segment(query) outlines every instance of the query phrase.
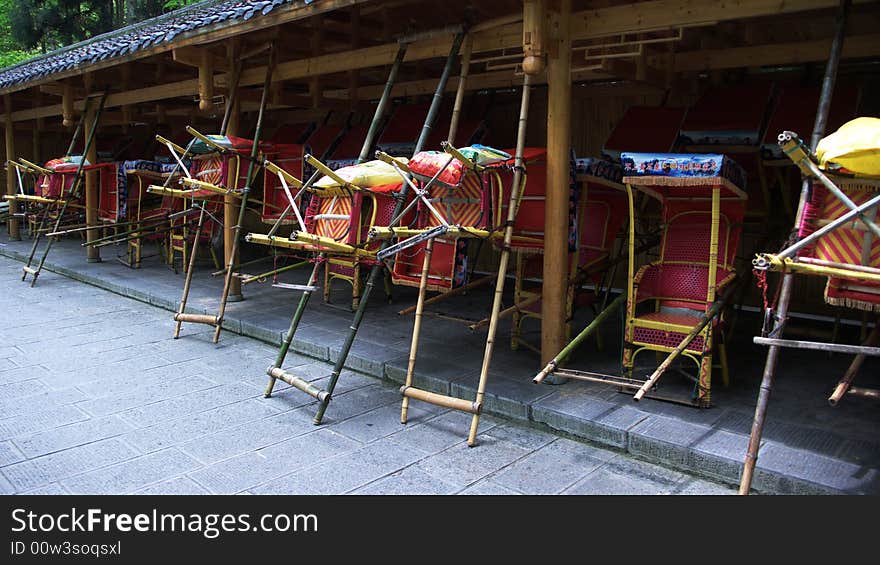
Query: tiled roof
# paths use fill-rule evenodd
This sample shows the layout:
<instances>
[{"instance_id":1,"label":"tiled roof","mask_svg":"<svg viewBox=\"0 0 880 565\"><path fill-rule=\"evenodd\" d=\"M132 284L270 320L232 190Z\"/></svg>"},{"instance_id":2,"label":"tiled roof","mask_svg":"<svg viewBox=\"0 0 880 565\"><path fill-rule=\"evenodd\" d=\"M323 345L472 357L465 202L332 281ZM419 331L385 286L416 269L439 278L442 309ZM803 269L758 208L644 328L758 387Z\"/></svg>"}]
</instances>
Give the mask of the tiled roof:
<instances>
[{"instance_id":1,"label":"tiled roof","mask_svg":"<svg viewBox=\"0 0 880 565\"><path fill-rule=\"evenodd\" d=\"M132 54L145 49L170 42L182 34L189 35L203 28L230 20L248 20L254 17L262 17L287 4L310 4L317 0L259 0L253 1L207 0L181 9L74 44L4 69L0 69L0 88L5 88L45 77L80 66L89 65L101 61Z\"/></svg>"}]
</instances>

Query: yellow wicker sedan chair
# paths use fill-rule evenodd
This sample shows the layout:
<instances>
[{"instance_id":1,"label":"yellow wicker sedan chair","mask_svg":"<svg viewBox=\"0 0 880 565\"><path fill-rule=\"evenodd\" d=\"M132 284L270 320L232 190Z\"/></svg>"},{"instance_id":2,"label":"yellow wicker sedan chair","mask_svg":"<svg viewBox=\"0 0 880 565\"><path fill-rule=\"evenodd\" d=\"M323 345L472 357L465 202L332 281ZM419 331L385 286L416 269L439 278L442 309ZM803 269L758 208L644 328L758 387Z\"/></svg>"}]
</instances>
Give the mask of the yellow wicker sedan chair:
<instances>
[{"instance_id":1,"label":"yellow wicker sedan chair","mask_svg":"<svg viewBox=\"0 0 880 565\"><path fill-rule=\"evenodd\" d=\"M621 181L621 166L603 159L581 158L573 161L573 181L570 196L571 202L569 224L570 243L569 266L570 283L567 292L567 318L572 318L576 306L589 305L595 309L608 269L615 241L627 214L626 195ZM546 165L543 152L528 149L531 159L528 181L517 215L511 247L516 253L516 261L511 349L517 350L521 345L539 354L539 349L524 338L523 325L527 319L542 319L541 290L527 283L528 278L541 277L542 269ZM584 293L580 287L590 283L594 288L594 292Z\"/></svg>"},{"instance_id":2,"label":"yellow wicker sedan chair","mask_svg":"<svg viewBox=\"0 0 880 565\"><path fill-rule=\"evenodd\" d=\"M767 293L765 277L768 270L827 277L824 299L830 305L859 310L875 318L875 326L861 345L855 346L840 344L783 340L780 335L756 337L755 343L850 353L856 356L828 399L831 405L835 405L847 395L875 398L880 397L878 389L851 386L866 357L880 355L880 229L877 211L880 206L880 119L863 117L847 122L834 133L821 140L814 156L795 133L787 131L779 135L779 144L784 152L812 182L809 197L804 206L796 242L778 253L761 253L752 261Z\"/></svg>"},{"instance_id":3,"label":"yellow wicker sedan chair","mask_svg":"<svg viewBox=\"0 0 880 565\"><path fill-rule=\"evenodd\" d=\"M325 293L334 274L326 268L336 259L352 267L353 273L349 280L353 285L353 306L358 306L361 293L360 267L376 265L376 253L382 242L369 242L366 237L372 228L389 226L396 202L394 195L403 187L400 178L391 165L375 160L334 170L311 155L305 155L305 162L316 170L316 181L305 183L289 174L284 174L279 167L269 164L268 171L272 174L283 176L285 184L297 190L296 194L291 193L289 203L296 219L296 226L289 236L280 236L251 233L246 238L248 242L315 254L314 261L325 264ZM303 189L311 195L306 211L300 210L298 194Z\"/></svg>"},{"instance_id":4,"label":"yellow wicker sedan chair","mask_svg":"<svg viewBox=\"0 0 880 565\"><path fill-rule=\"evenodd\" d=\"M634 272L634 238L630 235L629 270L622 364L625 376L631 378L635 359L643 350L670 353L675 351L693 361L697 367L694 392L689 400L672 397L652 396L702 407L710 407L710 397L713 349L719 336L724 303L736 275L734 264L747 197L744 191L745 171L733 161L721 154L671 154L623 153L624 183L630 198L630 230L635 222L632 203L632 190L641 191L660 201L663 225L660 258ZM662 371L655 372L635 395L637 400L653 388ZM719 353L725 381L727 381L726 355L721 341ZM662 366L664 370L672 360L668 357Z\"/></svg>"},{"instance_id":5,"label":"yellow wicker sedan chair","mask_svg":"<svg viewBox=\"0 0 880 565\"><path fill-rule=\"evenodd\" d=\"M179 178L180 188L152 185L148 188L149 192L176 199L172 204L174 212L185 210L188 205L191 210L198 204L205 212L206 218L201 230L195 229L192 215L173 215L170 221L168 264L172 267L179 256L183 270L188 269L190 248L195 237L199 237L199 243L207 243L215 268L220 269L220 262L211 243L222 226L223 196L226 191L236 190L247 182L247 167L242 167L242 159L249 155L253 144L252 140L232 136L204 135L188 126L187 131L196 138L188 150L158 136L158 140L167 146L175 160L181 164L185 174ZM190 160L183 161L188 155Z\"/></svg>"},{"instance_id":6,"label":"yellow wicker sedan chair","mask_svg":"<svg viewBox=\"0 0 880 565\"><path fill-rule=\"evenodd\" d=\"M416 178L420 188L429 192L415 204L415 217L409 225L409 231L395 227L392 231L405 237L423 234L426 238L431 230L448 230L442 235L431 238L432 246L424 290L445 294L468 283L468 241L474 238L487 238L492 234L493 224L500 216L499 198L502 179L497 166L488 166L475 160L476 153L481 152L497 156L493 159L498 162L509 160L510 155L480 146L457 149L444 143L445 152L424 151L415 156L405 169L392 158L382 156ZM426 240L405 247L395 254L391 274L393 284L419 288L428 244ZM378 229L372 233L378 235Z\"/></svg>"}]
</instances>

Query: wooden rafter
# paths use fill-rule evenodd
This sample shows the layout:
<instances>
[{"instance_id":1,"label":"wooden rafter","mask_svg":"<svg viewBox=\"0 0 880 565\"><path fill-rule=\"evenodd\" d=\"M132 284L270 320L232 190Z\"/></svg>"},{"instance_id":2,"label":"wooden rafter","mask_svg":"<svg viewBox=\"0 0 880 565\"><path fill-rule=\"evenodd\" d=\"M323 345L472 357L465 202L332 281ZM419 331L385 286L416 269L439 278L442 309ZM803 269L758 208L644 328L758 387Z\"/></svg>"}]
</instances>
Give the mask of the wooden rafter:
<instances>
[{"instance_id":1,"label":"wooden rafter","mask_svg":"<svg viewBox=\"0 0 880 565\"><path fill-rule=\"evenodd\" d=\"M717 22L830 8L837 5L837 0L740 0L720 10L716 4L681 0L652 0L573 13L573 41L626 33L635 33L686 26L701 26ZM397 52L397 42L285 61L278 65L275 76L278 81L310 80L314 77L380 67L390 64ZM762 52L763 47L737 47L726 49L709 50L705 53L676 53L674 71L741 66L734 61L738 58L750 64L781 64L823 59L827 54L827 41L817 41L800 44L779 44L783 49L761 54L766 63L755 63L750 54ZM178 62L192 61L193 45L211 42L329 11L342 9L362 3L355 0L328 0L297 11L288 9L266 22L249 23L210 31L157 48L88 67L93 70L117 65L173 49ZM477 24L472 31L473 53L489 52L520 47L522 39L522 24L515 13L499 18L496 26ZM109 95L107 108L191 96L198 94L198 79L185 79ZM452 39L450 35L416 43L408 49L406 61L410 63L445 57ZM846 44L844 57L876 56L875 36L857 37ZM60 115L62 104L13 111L12 120L19 121ZM509 71L506 78L489 73L482 77L475 75L477 88L495 88L516 84L519 80ZM645 58L635 76L656 80L660 76L649 69L666 65L654 55ZM242 73L241 86L259 85L265 73L265 67L249 67ZM229 74L223 72L214 75L213 86L224 89ZM359 99L367 99L374 86L360 86L354 91ZM53 76L48 80L57 85L58 79L69 74L82 74L81 69ZM324 97L339 98L336 92L325 89ZM416 83L402 89L406 91L420 90ZM27 85L0 90L0 94L23 88ZM58 86L46 86L47 93L57 92ZM375 13L364 5L360 14Z\"/></svg>"}]
</instances>

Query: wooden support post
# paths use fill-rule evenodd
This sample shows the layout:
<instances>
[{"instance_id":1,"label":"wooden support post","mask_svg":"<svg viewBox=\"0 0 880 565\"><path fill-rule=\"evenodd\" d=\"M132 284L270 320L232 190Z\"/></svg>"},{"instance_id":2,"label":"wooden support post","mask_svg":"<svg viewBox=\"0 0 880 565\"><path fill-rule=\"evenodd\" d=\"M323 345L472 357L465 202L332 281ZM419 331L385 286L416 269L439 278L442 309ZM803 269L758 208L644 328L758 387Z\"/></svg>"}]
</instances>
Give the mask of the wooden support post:
<instances>
[{"instance_id":1,"label":"wooden support post","mask_svg":"<svg viewBox=\"0 0 880 565\"><path fill-rule=\"evenodd\" d=\"M542 305L542 364L546 365L565 346L566 336L566 293L568 281L568 228L570 173L571 101L571 0L555 0L547 3L548 13L549 56L547 63L548 92L547 135L547 173L545 211L545 234L544 239Z\"/></svg>"},{"instance_id":2,"label":"wooden support post","mask_svg":"<svg viewBox=\"0 0 880 565\"><path fill-rule=\"evenodd\" d=\"M45 121L42 117L35 120L35 126L32 131L32 162L37 163L41 163L41 138L40 134L44 129L45 125ZM42 100L42 95L38 92L34 95L33 106L37 107L41 106Z\"/></svg>"},{"instance_id":3,"label":"wooden support post","mask_svg":"<svg viewBox=\"0 0 880 565\"><path fill-rule=\"evenodd\" d=\"M232 195L224 195L223 219L224 229L224 265L235 265L239 263L239 253L234 248L234 238L238 237L234 227L238 220L239 213L240 199ZM225 135L239 136L241 106L240 97L231 92L227 92L227 100L233 100L233 105L230 110ZM238 302L244 299L242 291L241 279L237 277L231 277L228 299L229 302ZM240 47L237 42L229 45L228 52L230 68L234 68L237 59L240 53ZM232 251L236 251L234 257Z\"/></svg>"},{"instance_id":4,"label":"wooden support post","mask_svg":"<svg viewBox=\"0 0 880 565\"><path fill-rule=\"evenodd\" d=\"M321 47L323 36L322 29L323 18L317 15L312 21L312 27L310 43L311 51L313 57L318 57L321 53ZM320 76L314 76L309 79L309 94L311 98L311 104L313 108L320 108L322 96L321 80Z\"/></svg>"},{"instance_id":5,"label":"wooden support post","mask_svg":"<svg viewBox=\"0 0 880 565\"><path fill-rule=\"evenodd\" d=\"M213 107L213 54L207 49L203 49L201 53L201 60L198 69L199 95L199 109L203 112L210 112Z\"/></svg>"},{"instance_id":6,"label":"wooden support post","mask_svg":"<svg viewBox=\"0 0 880 565\"><path fill-rule=\"evenodd\" d=\"M350 46L352 50L357 49L360 45L360 8L354 5L351 9L351 39ZM348 70L349 104L352 111L358 106L359 100L357 95L359 86L359 70Z\"/></svg>"},{"instance_id":7,"label":"wooden support post","mask_svg":"<svg viewBox=\"0 0 880 565\"><path fill-rule=\"evenodd\" d=\"M14 144L14 129L11 115L12 109L11 95L4 95L5 117L5 135L6 161L15 161L16 159ZM8 228L9 238L16 241L21 240L19 220L10 214L7 224ZM17 193L17 188L15 168L8 165L7 172L7 181L6 194L11 195ZM16 206L15 201L9 201L10 212L14 212L13 207Z\"/></svg>"},{"instance_id":8,"label":"wooden support post","mask_svg":"<svg viewBox=\"0 0 880 565\"><path fill-rule=\"evenodd\" d=\"M85 172L85 189L86 227L99 226L97 211L99 197L97 171ZM96 104L90 104L84 123L84 132L91 132L96 125ZM100 248L94 245L87 245L87 262L94 263L101 261ZM92 165L97 162L97 134L84 157ZM87 244L100 237L98 229L91 229L86 232Z\"/></svg>"},{"instance_id":9,"label":"wooden support post","mask_svg":"<svg viewBox=\"0 0 880 565\"><path fill-rule=\"evenodd\" d=\"M75 124L74 115L74 99L73 86L68 82L63 83L62 92L62 122L63 126L68 128L73 126Z\"/></svg>"}]
</instances>

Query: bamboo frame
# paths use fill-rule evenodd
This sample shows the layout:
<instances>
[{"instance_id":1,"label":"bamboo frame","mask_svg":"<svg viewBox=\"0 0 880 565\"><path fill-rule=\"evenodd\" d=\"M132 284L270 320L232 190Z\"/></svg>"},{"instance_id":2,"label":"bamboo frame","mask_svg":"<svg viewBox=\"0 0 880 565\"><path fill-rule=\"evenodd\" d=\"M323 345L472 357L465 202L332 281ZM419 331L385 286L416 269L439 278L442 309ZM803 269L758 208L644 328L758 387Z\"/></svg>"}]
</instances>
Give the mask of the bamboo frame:
<instances>
[{"instance_id":1,"label":"bamboo frame","mask_svg":"<svg viewBox=\"0 0 880 565\"><path fill-rule=\"evenodd\" d=\"M440 294L424 301L425 306L426 305L432 304L446 299L453 296L464 293L477 287L486 285L494 279L490 274L489 276L485 276L461 286L453 289L445 293ZM414 312L416 308L416 304L412 306L398 311L398 315L407 315Z\"/></svg>"},{"instance_id":2,"label":"bamboo frame","mask_svg":"<svg viewBox=\"0 0 880 565\"><path fill-rule=\"evenodd\" d=\"M866 217L866 211L861 209L823 173L812 160L801 142L793 132L783 132L779 137L780 145L785 153L801 170L804 175L808 177L812 176L819 180L825 188L829 190L836 198L857 215L860 221L878 237L880 237L880 227L870 218Z\"/></svg>"},{"instance_id":3,"label":"bamboo frame","mask_svg":"<svg viewBox=\"0 0 880 565\"><path fill-rule=\"evenodd\" d=\"M859 353L854 359L828 399L830 406L836 406L843 396L852 389L852 382L860 369L866 357L866 353ZM862 345L868 347L875 347L880 341L880 318L875 323L874 328Z\"/></svg>"},{"instance_id":4,"label":"bamboo frame","mask_svg":"<svg viewBox=\"0 0 880 565\"><path fill-rule=\"evenodd\" d=\"M268 370L269 380L265 393L266 398L271 396L277 377L296 332L313 291L313 286L317 280L318 270L325 259L324 253L319 253L316 258L315 265L308 281L308 289L303 292L273 366ZM391 97L391 93L399 68L407 51L407 43L401 43L399 47L381 98L374 115L357 162L364 162L378 132L379 126ZM352 342L357 331L369 291L378 275L378 265L372 269L367 287L366 295L359 305L347 340L334 368L326 393L320 397L321 407L313 420L317 426L322 420L324 411L331 398ZM302 380L288 373L284 374L292 380L284 382L297 382ZM402 199L395 206L395 213L402 209ZM320 171L319 168L307 184L315 181ZM280 223L280 220L267 237L271 238ZM448 77L448 69L451 63L448 59L444 74ZM445 79L441 78L441 85L445 89ZM427 119L432 119L430 110Z\"/></svg>"},{"instance_id":5,"label":"bamboo frame","mask_svg":"<svg viewBox=\"0 0 880 565\"><path fill-rule=\"evenodd\" d=\"M320 403L314 419L316 425L321 422L354 340L364 315L368 299L384 267L383 263L378 263L371 268L367 283L350 327L350 331L342 347L329 382L327 390L331 396ZM457 56L464 37L464 33L457 33L454 38L426 118L414 150L414 156L424 148L433 125L439 112L441 102L451 71L454 60ZM404 206L404 198L397 201L393 215L399 222ZM401 191L401 196L405 195L408 186L405 182ZM386 241L382 245L379 252L390 244Z\"/></svg>"},{"instance_id":6,"label":"bamboo frame","mask_svg":"<svg viewBox=\"0 0 880 565\"><path fill-rule=\"evenodd\" d=\"M46 205L43 210L31 250L23 270L21 281L25 281L28 274L32 274L31 287L35 285L53 245L54 238L49 238L44 249L36 268L31 267L38 248L45 223L49 216L50 206ZM72 200L78 196L79 188L82 183L85 160L81 159L77 168L72 185L66 194L56 217L53 232L57 232L67 209L72 204ZM87 154L92 147L97 129L107 96L105 92L100 97L97 110L92 121L92 126L89 130L84 149L83 154ZM90 112L86 111L81 118L83 124L85 124L86 115ZM92 97L86 101L91 105ZM76 141L76 133L71 144ZM81 129L78 125L77 130Z\"/></svg>"},{"instance_id":7,"label":"bamboo frame","mask_svg":"<svg viewBox=\"0 0 880 565\"><path fill-rule=\"evenodd\" d=\"M853 268L844 264L818 264L803 262L788 258L781 258L777 255L771 254L759 254L755 261L759 264L756 268L795 274L805 274L817 276L856 278L873 282L880 282L880 273L875 269L869 267Z\"/></svg>"},{"instance_id":8,"label":"bamboo frame","mask_svg":"<svg viewBox=\"0 0 880 565\"><path fill-rule=\"evenodd\" d=\"M639 389L634 396L634 400L638 401L642 399L648 391L654 387L659 379L675 359L685 351L689 345L721 312L727 302L722 300L714 303L712 307L702 316L699 323L692 328L686 336L655 370ZM710 292L714 296L714 292Z\"/></svg>"},{"instance_id":9,"label":"bamboo frame","mask_svg":"<svg viewBox=\"0 0 880 565\"><path fill-rule=\"evenodd\" d=\"M260 104L248 170L246 178L246 183L241 192L240 198L238 219L232 229L232 248L228 255L227 266L220 302L213 342L218 344L228 300L233 286L233 267L236 262L241 241L241 231L249 195L256 170L256 159L259 152L259 143L261 138L265 108L266 108L274 70L276 65L276 48L273 42L269 47L269 61ZM233 193L228 193L227 197L232 195L239 196Z\"/></svg>"},{"instance_id":10,"label":"bamboo frame","mask_svg":"<svg viewBox=\"0 0 880 565\"><path fill-rule=\"evenodd\" d=\"M766 413L781 348L777 346L771 346L767 354L749 440L738 491L739 495L748 495L750 490L755 467L757 460ZM835 33L825 71L820 99L811 139L810 152L814 151L824 133L842 49L843 45L850 0L840 0L839 7L835 23ZM774 322L771 335L781 336L785 327L794 279L794 274L788 271L783 277L779 291L779 298L776 312L766 312L773 315ZM811 188L809 178L804 178L797 212L795 218L795 227L800 226Z\"/></svg>"},{"instance_id":11,"label":"bamboo frame","mask_svg":"<svg viewBox=\"0 0 880 565\"><path fill-rule=\"evenodd\" d=\"M524 75L515 160L515 169L504 233L504 242L497 274L495 290L487 337L475 400L471 403L462 399L418 389L412 386L422 321L430 262L433 249L434 239L429 239L426 245L422 268L405 384L402 388L401 423L406 423L410 398L440 406L467 412L473 414L467 440L467 446L475 447L481 409L484 401L489 369L491 364L510 252L510 245L513 235L513 225L518 209L518 203L524 189L523 175L524 165L523 157L531 86L531 75ZM476 165L462 156L448 143L445 150L476 171Z\"/></svg>"},{"instance_id":12,"label":"bamboo frame","mask_svg":"<svg viewBox=\"0 0 880 565\"><path fill-rule=\"evenodd\" d=\"M565 361L587 338L591 336L610 315L625 304L627 295L623 293L604 309L572 340L532 379L534 384L539 384L545 380L547 376L556 372Z\"/></svg>"},{"instance_id":13,"label":"bamboo frame","mask_svg":"<svg viewBox=\"0 0 880 565\"><path fill-rule=\"evenodd\" d=\"M200 323L214 326L213 344L219 341L231 288L233 284L234 267L241 239L240 234L247 205L250 187L255 175L264 115L275 66L276 51L273 45L270 49L270 61L267 67L258 114L256 128L252 143L248 169L245 179L245 186L239 191L222 188L209 183L187 177L181 180L182 184L224 196L225 198L234 197L240 199L238 218L232 229L232 242L224 278L224 283L216 315L193 316L184 314L194 270L194 264L204 223L205 205L203 201L199 224L191 247L189 267L186 271L183 294L177 312L174 317L176 323L174 335L175 340L179 337L182 322ZM194 128L188 125L186 129L189 134L222 155L229 154L231 150L220 145ZM238 170L234 178L238 181ZM186 246L185 236L182 245Z\"/></svg>"}]
</instances>

